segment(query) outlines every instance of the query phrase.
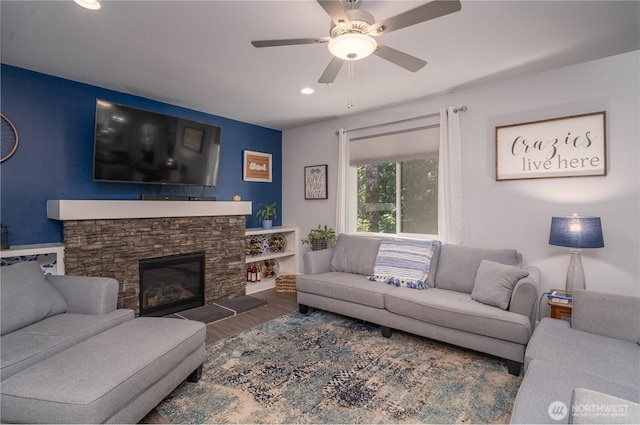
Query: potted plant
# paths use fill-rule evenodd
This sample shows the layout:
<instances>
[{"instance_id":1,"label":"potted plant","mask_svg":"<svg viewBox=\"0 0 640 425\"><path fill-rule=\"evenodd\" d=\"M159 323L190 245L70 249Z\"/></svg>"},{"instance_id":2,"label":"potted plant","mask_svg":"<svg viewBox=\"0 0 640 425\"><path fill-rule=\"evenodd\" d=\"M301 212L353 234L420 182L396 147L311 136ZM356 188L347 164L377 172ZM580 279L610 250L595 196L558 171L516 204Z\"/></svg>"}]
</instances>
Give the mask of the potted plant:
<instances>
[{"instance_id":1,"label":"potted plant","mask_svg":"<svg viewBox=\"0 0 640 425\"><path fill-rule=\"evenodd\" d=\"M336 235L334 230L325 225L322 228L319 224L316 229L312 229L309 233L306 238L302 240L302 244L310 244L313 251L317 250L326 249L329 245L333 245L336 240Z\"/></svg>"},{"instance_id":2,"label":"potted plant","mask_svg":"<svg viewBox=\"0 0 640 425\"><path fill-rule=\"evenodd\" d=\"M262 219L263 229L267 230L272 228L273 220L277 218L276 202L268 205L264 204L259 204L264 207L260 209L256 212L256 216L258 219Z\"/></svg>"}]
</instances>

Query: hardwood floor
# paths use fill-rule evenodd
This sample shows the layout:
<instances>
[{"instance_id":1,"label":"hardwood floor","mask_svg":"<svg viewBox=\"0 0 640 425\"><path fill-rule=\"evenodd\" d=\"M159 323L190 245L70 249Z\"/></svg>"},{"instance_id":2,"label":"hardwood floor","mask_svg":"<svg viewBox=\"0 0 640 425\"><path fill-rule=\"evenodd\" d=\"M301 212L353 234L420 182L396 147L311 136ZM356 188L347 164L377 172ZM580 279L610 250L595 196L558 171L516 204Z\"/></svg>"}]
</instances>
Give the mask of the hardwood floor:
<instances>
[{"instance_id":1,"label":"hardwood floor","mask_svg":"<svg viewBox=\"0 0 640 425\"><path fill-rule=\"evenodd\" d=\"M207 330L206 345L236 334L253 327L290 313L297 310L296 293L278 293L273 289L252 294L251 296L267 301L267 305L263 307L208 325Z\"/></svg>"},{"instance_id":2,"label":"hardwood floor","mask_svg":"<svg viewBox=\"0 0 640 425\"><path fill-rule=\"evenodd\" d=\"M252 296L267 301L267 305L251 311L207 325L206 345L207 345L236 334L253 327L290 313L296 311L298 307L296 299L296 293L278 293L273 289L252 294ZM165 420L153 410L139 423L144 424L168 424Z\"/></svg>"}]
</instances>

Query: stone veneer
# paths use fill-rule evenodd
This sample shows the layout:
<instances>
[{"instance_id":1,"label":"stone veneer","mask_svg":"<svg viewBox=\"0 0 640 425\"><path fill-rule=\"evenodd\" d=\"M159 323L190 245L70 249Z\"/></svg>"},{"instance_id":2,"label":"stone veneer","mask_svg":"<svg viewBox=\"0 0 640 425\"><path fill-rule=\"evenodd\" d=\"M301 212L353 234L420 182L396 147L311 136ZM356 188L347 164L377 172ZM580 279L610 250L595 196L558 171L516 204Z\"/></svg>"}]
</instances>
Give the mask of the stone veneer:
<instances>
[{"instance_id":1,"label":"stone veneer","mask_svg":"<svg viewBox=\"0 0 640 425\"><path fill-rule=\"evenodd\" d=\"M199 217L78 220L64 220L65 266L67 275L112 277L119 281L118 308L129 308L139 315L139 260L143 259L205 251L205 306L221 299L229 299L245 294L244 263L245 259L244 240L246 221L244 216L209 216Z\"/></svg>"}]
</instances>

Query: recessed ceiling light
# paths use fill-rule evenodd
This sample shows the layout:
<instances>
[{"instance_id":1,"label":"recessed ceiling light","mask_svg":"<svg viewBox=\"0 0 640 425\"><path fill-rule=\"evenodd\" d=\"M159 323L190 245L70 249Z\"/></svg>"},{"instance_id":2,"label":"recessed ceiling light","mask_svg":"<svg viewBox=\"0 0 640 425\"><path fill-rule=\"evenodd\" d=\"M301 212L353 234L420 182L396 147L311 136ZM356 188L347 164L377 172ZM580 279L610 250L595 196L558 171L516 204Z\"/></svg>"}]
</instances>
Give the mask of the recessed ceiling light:
<instances>
[{"instance_id":1,"label":"recessed ceiling light","mask_svg":"<svg viewBox=\"0 0 640 425\"><path fill-rule=\"evenodd\" d=\"M101 2L98 0L73 0L76 4L86 9L93 10L100 10L102 6Z\"/></svg>"},{"instance_id":2,"label":"recessed ceiling light","mask_svg":"<svg viewBox=\"0 0 640 425\"><path fill-rule=\"evenodd\" d=\"M313 89L309 87L306 87L302 89L301 88L300 93L308 95L314 93L314 89Z\"/></svg>"}]
</instances>

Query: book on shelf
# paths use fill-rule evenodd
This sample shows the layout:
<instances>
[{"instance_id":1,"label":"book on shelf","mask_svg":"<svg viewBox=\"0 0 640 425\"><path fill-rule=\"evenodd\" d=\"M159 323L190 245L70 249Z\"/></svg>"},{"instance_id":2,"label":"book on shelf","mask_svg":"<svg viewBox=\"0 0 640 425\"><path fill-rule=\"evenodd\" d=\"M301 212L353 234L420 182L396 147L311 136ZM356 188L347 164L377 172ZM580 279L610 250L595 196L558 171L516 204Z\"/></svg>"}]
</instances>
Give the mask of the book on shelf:
<instances>
[{"instance_id":1,"label":"book on shelf","mask_svg":"<svg viewBox=\"0 0 640 425\"><path fill-rule=\"evenodd\" d=\"M568 303L572 302L572 294L569 292L564 291L560 290L552 290L552 292L548 294L547 293L548 298L552 300L557 302Z\"/></svg>"}]
</instances>

